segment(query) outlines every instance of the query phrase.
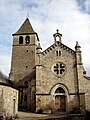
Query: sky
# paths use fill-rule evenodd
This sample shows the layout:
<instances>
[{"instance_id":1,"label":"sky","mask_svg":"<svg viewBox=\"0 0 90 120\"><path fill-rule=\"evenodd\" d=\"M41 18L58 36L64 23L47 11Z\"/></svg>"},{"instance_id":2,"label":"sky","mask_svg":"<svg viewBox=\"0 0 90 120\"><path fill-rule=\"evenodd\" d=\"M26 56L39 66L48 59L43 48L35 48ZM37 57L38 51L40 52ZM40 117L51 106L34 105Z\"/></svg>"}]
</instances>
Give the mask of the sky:
<instances>
[{"instance_id":1,"label":"sky","mask_svg":"<svg viewBox=\"0 0 90 120\"><path fill-rule=\"evenodd\" d=\"M16 32L25 20L27 16L28 13L30 15L28 16L31 23L35 32L37 32L42 46L43 50L50 46L50 45L54 43L54 41L53 34L56 33L56 29L59 29L59 31L62 35L62 43L66 45L72 49L75 50L76 41L78 41L80 46L81 46L82 56L82 60L84 68L87 72L87 76L90 76L90 0L0 0L0 71L7 76L9 75L10 71L11 63L12 49L12 45L13 39L12 34Z\"/></svg>"}]
</instances>

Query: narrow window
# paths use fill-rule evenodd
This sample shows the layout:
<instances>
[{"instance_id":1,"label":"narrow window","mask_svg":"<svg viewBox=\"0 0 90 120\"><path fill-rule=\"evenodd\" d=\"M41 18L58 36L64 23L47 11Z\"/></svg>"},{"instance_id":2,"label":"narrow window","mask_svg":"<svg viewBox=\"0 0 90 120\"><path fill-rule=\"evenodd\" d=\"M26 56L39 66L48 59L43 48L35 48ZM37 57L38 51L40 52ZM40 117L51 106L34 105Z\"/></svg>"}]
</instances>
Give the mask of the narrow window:
<instances>
[{"instance_id":1,"label":"narrow window","mask_svg":"<svg viewBox=\"0 0 90 120\"><path fill-rule=\"evenodd\" d=\"M27 101L27 94L25 94L24 97L24 102Z\"/></svg>"},{"instance_id":2,"label":"narrow window","mask_svg":"<svg viewBox=\"0 0 90 120\"><path fill-rule=\"evenodd\" d=\"M61 56L61 51L59 51L59 56Z\"/></svg>"},{"instance_id":3,"label":"narrow window","mask_svg":"<svg viewBox=\"0 0 90 120\"><path fill-rule=\"evenodd\" d=\"M19 44L23 44L23 37L21 35L19 38Z\"/></svg>"},{"instance_id":4,"label":"narrow window","mask_svg":"<svg viewBox=\"0 0 90 120\"><path fill-rule=\"evenodd\" d=\"M56 39L56 41L60 41L60 38L57 34Z\"/></svg>"},{"instance_id":5,"label":"narrow window","mask_svg":"<svg viewBox=\"0 0 90 120\"><path fill-rule=\"evenodd\" d=\"M30 42L30 37L28 36L26 36L25 40L26 38L26 44L29 44Z\"/></svg>"},{"instance_id":6,"label":"narrow window","mask_svg":"<svg viewBox=\"0 0 90 120\"><path fill-rule=\"evenodd\" d=\"M58 56L58 51L56 51L56 56Z\"/></svg>"},{"instance_id":7,"label":"narrow window","mask_svg":"<svg viewBox=\"0 0 90 120\"><path fill-rule=\"evenodd\" d=\"M61 51L59 50L60 51L56 51L56 56L61 56Z\"/></svg>"}]
</instances>

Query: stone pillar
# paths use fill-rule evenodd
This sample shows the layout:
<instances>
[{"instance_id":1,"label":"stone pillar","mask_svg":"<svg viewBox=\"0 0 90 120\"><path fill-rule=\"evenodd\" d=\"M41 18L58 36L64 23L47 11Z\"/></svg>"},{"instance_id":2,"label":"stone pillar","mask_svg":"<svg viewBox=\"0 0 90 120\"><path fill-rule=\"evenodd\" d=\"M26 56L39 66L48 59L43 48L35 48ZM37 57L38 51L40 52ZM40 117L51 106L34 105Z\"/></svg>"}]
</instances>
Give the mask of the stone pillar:
<instances>
[{"instance_id":1,"label":"stone pillar","mask_svg":"<svg viewBox=\"0 0 90 120\"><path fill-rule=\"evenodd\" d=\"M78 43L77 41L76 43L75 49L76 53L76 61L77 71L78 79L80 79L83 75L83 68L82 59L81 52L80 48L81 48L79 44Z\"/></svg>"},{"instance_id":2,"label":"stone pillar","mask_svg":"<svg viewBox=\"0 0 90 120\"><path fill-rule=\"evenodd\" d=\"M76 90L78 103L78 110L80 110L80 83L83 76L83 68L82 59L81 52L80 48L81 48L79 44L78 43L77 41L76 43L75 49L76 53L76 70L77 74L75 75L77 75L76 86Z\"/></svg>"},{"instance_id":3,"label":"stone pillar","mask_svg":"<svg viewBox=\"0 0 90 120\"><path fill-rule=\"evenodd\" d=\"M36 68L36 113L41 107L41 101L42 87L42 65L37 65Z\"/></svg>"}]
</instances>

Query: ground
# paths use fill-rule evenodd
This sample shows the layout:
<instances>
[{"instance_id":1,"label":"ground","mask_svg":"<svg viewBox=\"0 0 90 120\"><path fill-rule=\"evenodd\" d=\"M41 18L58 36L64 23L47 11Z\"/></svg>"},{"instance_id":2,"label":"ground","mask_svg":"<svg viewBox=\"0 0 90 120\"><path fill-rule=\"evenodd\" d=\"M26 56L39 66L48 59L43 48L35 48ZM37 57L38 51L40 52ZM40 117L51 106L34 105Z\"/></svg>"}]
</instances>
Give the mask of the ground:
<instances>
[{"instance_id":1,"label":"ground","mask_svg":"<svg viewBox=\"0 0 90 120\"><path fill-rule=\"evenodd\" d=\"M64 118L64 120L65 120L66 115L57 115L43 114L30 113L28 112L29 113L25 112L18 112L18 118L15 120L51 120L55 119L59 120L63 120L63 116Z\"/></svg>"}]
</instances>

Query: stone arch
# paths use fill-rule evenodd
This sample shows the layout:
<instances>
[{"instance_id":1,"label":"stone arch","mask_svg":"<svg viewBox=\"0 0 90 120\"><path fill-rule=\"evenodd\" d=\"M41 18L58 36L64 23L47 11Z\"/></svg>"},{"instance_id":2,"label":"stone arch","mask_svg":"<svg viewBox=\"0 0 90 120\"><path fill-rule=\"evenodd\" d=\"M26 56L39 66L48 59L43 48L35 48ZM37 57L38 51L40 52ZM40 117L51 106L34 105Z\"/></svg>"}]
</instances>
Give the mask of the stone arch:
<instances>
[{"instance_id":1,"label":"stone arch","mask_svg":"<svg viewBox=\"0 0 90 120\"><path fill-rule=\"evenodd\" d=\"M50 94L53 95L55 94L55 90L59 87L63 88L65 92L66 96L67 95L69 94L69 90L68 89L64 84L58 83L59 84L55 84L52 88L51 87Z\"/></svg>"},{"instance_id":2,"label":"stone arch","mask_svg":"<svg viewBox=\"0 0 90 120\"><path fill-rule=\"evenodd\" d=\"M58 87L55 92L55 95L57 93L61 93L65 94L65 92L63 88L59 87Z\"/></svg>"},{"instance_id":3,"label":"stone arch","mask_svg":"<svg viewBox=\"0 0 90 120\"><path fill-rule=\"evenodd\" d=\"M64 98L65 106L65 112L69 111L68 110L68 105L69 97L69 93L67 87L64 85L59 83L55 85L51 88L50 93L52 96L54 103L54 107L56 110L56 98L60 98L61 95L61 98ZM58 91L58 92L57 93L57 91Z\"/></svg>"}]
</instances>

